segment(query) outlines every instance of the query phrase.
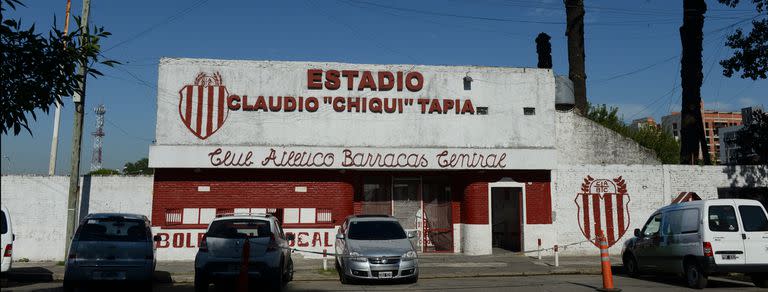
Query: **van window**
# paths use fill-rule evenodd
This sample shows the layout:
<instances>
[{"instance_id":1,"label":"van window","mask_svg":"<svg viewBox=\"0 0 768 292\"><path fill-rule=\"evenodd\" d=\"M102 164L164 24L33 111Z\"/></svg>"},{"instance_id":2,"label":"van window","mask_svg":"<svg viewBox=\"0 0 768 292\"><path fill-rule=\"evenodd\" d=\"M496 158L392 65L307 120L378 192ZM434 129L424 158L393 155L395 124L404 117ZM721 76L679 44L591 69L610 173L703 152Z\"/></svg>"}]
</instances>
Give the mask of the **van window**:
<instances>
[{"instance_id":1,"label":"van window","mask_svg":"<svg viewBox=\"0 0 768 292\"><path fill-rule=\"evenodd\" d=\"M95 218L86 220L78 229L76 236L81 241L112 241L135 242L142 242L149 241L148 228L143 220L131 219L126 219L122 217L110 217L108 218Z\"/></svg>"},{"instance_id":2,"label":"van window","mask_svg":"<svg viewBox=\"0 0 768 292\"><path fill-rule=\"evenodd\" d=\"M699 216L699 209L687 209L682 211L682 220L681 224L680 233L697 233L699 228L700 223Z\"/></svg>"},{"instance_id":3,"label":"van window","mask_svg":"<svg viewBox=\"0 0 768 292\"><path fill-rule=\"evenodd\" d=\"M0 211L0 228L1 234L6 234L8 231L7 221L5 215L4 211Z\"/></svg>"},{"instance_id":4,"label":"van window","mask_svg":"<svg viewBox=\"0 0 768 292\"><path fill-rule=\"evenodd\" d=\"M739 210L745 231L768 231L768 219L766 219L766 216L761 207L757 206L739 206Z\"/></svg>"},{"instance_id":5,"label":"van window","mask_svg":"<svg viewBox=\"0 0 768 292\"><path fill-rule=\"evenodd\" d=\"M686 209L684 210L677 210L665 213L664 223L662 227L662 231L664 235L672 235L698 232L698 227L699 223L698 216L698 209Z\"/></svg>"},{"instance_id":6,"label":"van window","mask_svg":"<svg viewBox=\"0 0 768 292\"><path fill-rule=\"evenodd\" d=\"M662 214L658 214L654 216L648 221L643 229L642 233L645 237L649 237L657 235L659 231L661 223Z\"/></svg>"},{"instance_id":7,"label":"van window","mask_svg":"<svg viewBox=\"0 0 768 292\"><path fill-rule=\"evenodd\" d=\"M678 210L677 211L673 211L665 213L662 229L662 234L667 235L679 234L681 225L682 217L682 211Z\"/></svg>"},{"instance_id":8,"label":"van window","mask_svg":"<svg viewBox=\"0 0 768 292\"><path fill-rule=\"evenodd\" d=\"M739 231L739 229L735 213L733 206L710 206L709 209L708 222L709 220L709 228L711 231L724 232L735 232Z\"/></svg>"}]
</instances>

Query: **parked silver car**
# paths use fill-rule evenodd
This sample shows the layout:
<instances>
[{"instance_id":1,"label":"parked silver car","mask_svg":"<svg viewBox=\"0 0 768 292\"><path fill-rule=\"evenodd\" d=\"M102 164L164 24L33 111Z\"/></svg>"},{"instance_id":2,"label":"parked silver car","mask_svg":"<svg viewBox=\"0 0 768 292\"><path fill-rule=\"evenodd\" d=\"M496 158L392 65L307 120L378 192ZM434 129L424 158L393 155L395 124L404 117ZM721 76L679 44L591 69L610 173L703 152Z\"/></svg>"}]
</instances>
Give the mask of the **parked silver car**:
<instances>
[{"instance_id":1,"label":"parked silver car","mask_svg":"<svg viewBox=\"0 0 768 292\"><path fill-rule=\"evenodd\" d=\"M362 279L400 280L409 283L414 283L418 281L418 262L416 250L409 239L413 238L413 234L407 234L397 220L391 216L379 215L357 215L348 217L342 225L336 237L336 268L339 273L340 280L344 285Z\"/></svg>"},{"instance_id":2,"label":"parked silver car","mask_svg":"<svg viewBox=\"0 0 768 292\"><path fill-rule=\"evenodd\" d=\"M198 250L195 260L195 291L207 291L210 283L225 284L223 283L235 284L240 273L245 245L248 241L248 264L247 269L249 278L265 281L271 291L280 291L293 277L293 265L288 240L293 240L292 236L285 236L278 220L270 214L229 214L220 215L211 222ZM249 285L255 286L261 283Z\"/></svg>"},{"instance_id":3,"label":"parked silver car","mask_svg":"<svg viewBox=\"0 0 768 292\"><path fill-rule=\"evenodd\" d=\"M141 285L143 291L151 290L156 263L154 242L148 219L145 215L109 213L97 213L87 215L80 224L71 242L65 266L64 285L65 290L71 290L80 285L101 282L123 281Z\"/></svg>"}]
</instances>

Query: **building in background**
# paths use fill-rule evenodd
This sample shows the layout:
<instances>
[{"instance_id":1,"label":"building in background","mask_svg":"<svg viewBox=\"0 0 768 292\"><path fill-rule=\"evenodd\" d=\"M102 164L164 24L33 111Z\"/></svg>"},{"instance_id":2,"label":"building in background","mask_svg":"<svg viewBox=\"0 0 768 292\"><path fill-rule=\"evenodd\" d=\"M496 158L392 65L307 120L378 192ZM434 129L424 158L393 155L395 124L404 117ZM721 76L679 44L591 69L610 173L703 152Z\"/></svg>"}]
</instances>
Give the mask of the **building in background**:
<instances>
[{"instance_id":1,"label":"building in background","mask_svg":"<svg viewBox=\"0 0 768 292\"><path fill-rule=\"evenodd\" d=\"M734 126L720 128L719 131L720 138L719 143L719 152L720 164L736 164L740 147L736 143L736 138L737 132L744 128L747 125L752 123L752 113L756 110L763 110L762 106L754 106L750 107L742 108L741 112L742 120L742 124Z\"/></svg>"},{"instance_id":2,"label":"building in background","mask_svg":"<svg viewBox=\"0 0 768 292\"><path fill-rule=\"evenodd\" d=\"M709 110L702 110L702 118L704 123L705 137L707 140L709 154L717 164L721 164L720 153L720 129L727 127L737 126L742 124L742 113L738 112L724 112ZM662 117L662 127L664 131L671 133L676 140L680 141L680 112L673 112L669 115ZM699 159L703 158L700 152Z\"/></svg>"},{"instance_id":3,"label":"building in background","mask_svg":"<svg viewBox=\"0 0 768 292\"><path fill-rule=\"evenodd\" d=\"M659 126L652 117L643 117L645 118L636 119L631 122L630 127L631 128L635 130L650 128L658 128Z\"/></svg>"}]
</instances>

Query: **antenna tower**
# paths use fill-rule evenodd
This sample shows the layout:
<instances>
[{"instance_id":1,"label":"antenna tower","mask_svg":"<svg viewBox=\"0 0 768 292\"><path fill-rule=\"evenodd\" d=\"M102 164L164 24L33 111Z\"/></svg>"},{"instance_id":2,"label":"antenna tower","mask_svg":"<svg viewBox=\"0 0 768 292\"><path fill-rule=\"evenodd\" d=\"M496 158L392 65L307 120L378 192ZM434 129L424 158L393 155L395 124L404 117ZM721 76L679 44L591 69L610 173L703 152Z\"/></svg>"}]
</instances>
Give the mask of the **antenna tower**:
<instances>
[{"instance_id":1,"label":"antenna tower","mask_svg":"<svg viewBox=\"0 0 768 292\"><path fill-rule=\"evenodd\" d=\"M91 164L90 167L91 171L97 170L102 168L102 156L103 138L105 135L103 128L104 126L104 118L106 111L105 107L102 103L93 109L96 115L96 130L92 133L94 144L93 143Z\"/></svg>"}]
</instances>

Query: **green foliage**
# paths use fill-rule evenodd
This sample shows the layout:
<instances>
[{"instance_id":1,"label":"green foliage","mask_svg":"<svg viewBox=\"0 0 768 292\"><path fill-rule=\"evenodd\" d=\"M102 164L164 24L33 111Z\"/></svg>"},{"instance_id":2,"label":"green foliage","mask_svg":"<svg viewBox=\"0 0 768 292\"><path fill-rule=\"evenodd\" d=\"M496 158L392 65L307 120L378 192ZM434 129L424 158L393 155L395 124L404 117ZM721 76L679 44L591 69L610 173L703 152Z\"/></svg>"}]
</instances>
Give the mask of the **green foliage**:
<instances>
[{"instance_id":1,"label":"green foliage","mask_svg":"<svg viewBox=\"0 0 768 292\"><path fill-rule=\"evenodd\" d=\"M111 67L118 62L101 58L99 40L107 37L111 34L100 27L94 27L93 34L80 30L80 19L76 17L77 29L66 35L54 26L45 36L35 31L35 24L25 29L20 20L5 18L6 6L15 11L17 5L24 5L18 0L0 0L0 72L0 109L0 134L7 134L12 128L14 135L18 135L22 128L31 134L28 124L28 114L36 121L36 109L48 114L49 108L56 101L61 102L60 96L70 96L79 91L78 83L86 77L76 73L82 64L100 63ZM89 67L86 74L94 77L102 75L98 70Z\"/></svg>"},{"instance_id":2,"label":"green foliage","mask_svg":"<svg viewBox=\"0 0 768 292\"><path fill-rule=\"evenodd\" d=\"M768 114L760 110L753 111L752 122L740 130L736 135L736 143L739 147L739 151L737 153L737 162L740 164L768 164Z\"/></svg>"},{"instance_id":3,"label":"green foliage","mask_svg":"<svg viewBox=\"0 0 768 292\"><path fill-rule=\"evenodd\" d=\"M148 158L144 158L132 163L130 161L124 165L123 173L127 175L150 175L154 173L154 169L148 167Z\"/></svg>"},{"instance_id":4,"label":"green foliage","mask_svg":"<svg viewBox=\"0 0 768 292\"><path fill-rule=\"evenodd\" d=\"M590 105L586 117L624 136L633 140L642 146L653 150L656 154L657 158L665 164L677 164L680 160L680 146L673 136L656 127L645 127L637 130L633 129L624 123L618 116L618 108L614 107L608 108L605 104L596 106Z\"/></svg>"},{"instance_id":5,"label":"green foliage","mask_svg":"<svg viewBox=\"0 0 768 292\"><path fill-rule=\"evenodd\" d=\"M727 46L734 50L733 56L719 62L724 68L723 74L728 77L732 77L735 72L742 71L740 78L762 79L766 79L768 71L768 0L752 0L757 12L756 16L752 18L752 29L747 35L739 28L733 34L729 35L725 44ZM739 4L740 0L717 0L721 3L731 7L735 7Z\"/></svg>"},{"instance_id":6,"label":"green foliage","mask_svg":"<svg viewBox=\"0 0 768 292\"><path fill-rule=\"evenodd\" d=\"M107 169L103 168L101 169L95 170L88 173L88 175L99 176L119 175L120 173L119 171L112 169Z\"/></svg>"}]
</instances>

